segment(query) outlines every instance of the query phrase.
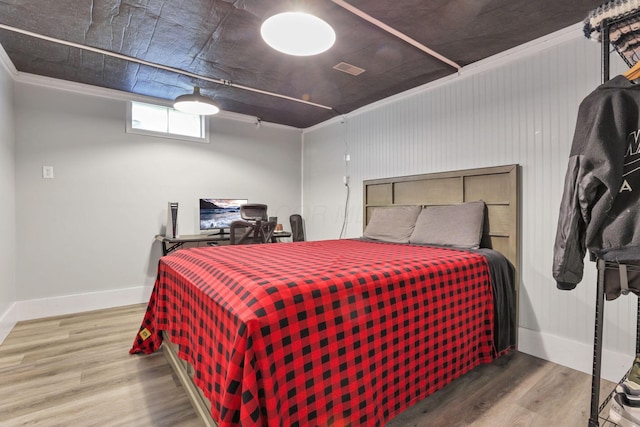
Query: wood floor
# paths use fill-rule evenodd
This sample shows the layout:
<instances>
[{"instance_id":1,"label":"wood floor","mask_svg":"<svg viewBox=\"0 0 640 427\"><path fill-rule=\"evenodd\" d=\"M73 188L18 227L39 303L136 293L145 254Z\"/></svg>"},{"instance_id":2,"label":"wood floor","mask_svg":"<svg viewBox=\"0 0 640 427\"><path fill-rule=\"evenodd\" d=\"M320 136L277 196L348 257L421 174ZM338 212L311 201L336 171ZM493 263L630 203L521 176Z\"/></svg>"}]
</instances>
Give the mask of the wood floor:
<instances>
[{"instance_id":1,"label":"wood floor","mask_svg":"<svg viewBox=\"0 0 640 427\"><path fill-rule=\"evenodd\" d=\"M146 309L144 305L131 306L19 323L0 346L0 426L201 426L184 392L161 352L146 356L127 354ZM476 369L394 418L387 427L422 426L510 426L588 426L591 376L518 352ZM611 390L614 384L604 383L602 396ZM609 427L613 425L601 419L600 426Z\"/></svg>"}]
</instances>

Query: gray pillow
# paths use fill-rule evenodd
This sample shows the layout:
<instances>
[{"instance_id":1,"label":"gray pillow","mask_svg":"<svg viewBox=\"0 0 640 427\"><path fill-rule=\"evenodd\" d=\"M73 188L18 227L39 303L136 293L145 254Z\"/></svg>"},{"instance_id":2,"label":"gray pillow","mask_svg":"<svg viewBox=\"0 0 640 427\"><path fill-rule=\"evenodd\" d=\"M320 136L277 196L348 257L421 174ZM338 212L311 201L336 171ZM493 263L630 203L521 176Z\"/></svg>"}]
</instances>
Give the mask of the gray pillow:
<instances>
[{"instance_id":1,"label":"gray pillow","mask_svg":"<svg viewBox=\"0 0 640 427\"><path fill-rule=\"evenodd\" d=\"M485 204L482 200L457 205L441 206L432 206L424 208L418 217L415 228L409 239L410 243L423 244L434 244L474 249L479 248L482 236L484 220Z\"/></svg>"},{"instance_id":2,"label":"gray pillow","mask_svg":"<svg viewBox=\"0 0 640 427\"><path fill-rule=\"evenodd\" d=\"M378 207L374 209L368 224L362 237L396 243L408 243L415 226L416 220L421 210L421 206L395 206L393 207Z\"/></svg>"}]
</instances>

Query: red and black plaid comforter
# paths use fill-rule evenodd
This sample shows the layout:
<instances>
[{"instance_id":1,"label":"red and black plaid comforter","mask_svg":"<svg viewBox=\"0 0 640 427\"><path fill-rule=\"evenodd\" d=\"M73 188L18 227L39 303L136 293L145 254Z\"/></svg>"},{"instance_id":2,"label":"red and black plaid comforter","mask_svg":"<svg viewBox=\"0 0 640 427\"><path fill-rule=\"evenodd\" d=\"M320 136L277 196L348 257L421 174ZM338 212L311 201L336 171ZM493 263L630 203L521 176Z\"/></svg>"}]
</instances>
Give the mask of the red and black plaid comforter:
<instances>
[{"instance_id":1,"label":"red and black plaid comforter","mask_svg":"<svg viewBox=\"0 0 640 427\"><path fill-rule=\"evenodd\" d=\"M485 258L479 254L448 249L348 240L188 249L177 251L160 259L158 276L141 329L130 352L153 353L161 344L160 330L168 331L173 341L180 346L180 357L193 364L196 384L212 402L211 413L221 426L377 426L481 363L490 362L496 355L493 343L493 303L489 272Z\"/></svg>"}]
</instances>

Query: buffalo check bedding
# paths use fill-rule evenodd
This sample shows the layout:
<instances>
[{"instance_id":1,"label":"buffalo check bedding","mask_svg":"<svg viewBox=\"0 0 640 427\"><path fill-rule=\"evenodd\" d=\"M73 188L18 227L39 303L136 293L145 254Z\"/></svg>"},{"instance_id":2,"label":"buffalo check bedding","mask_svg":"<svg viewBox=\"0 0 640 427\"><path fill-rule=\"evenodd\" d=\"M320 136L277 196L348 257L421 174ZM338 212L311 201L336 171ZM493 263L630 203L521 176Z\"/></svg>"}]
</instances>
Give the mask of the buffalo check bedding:
<instances>
[{"instance_id":1,"label":"buffalo check bedding","mask_svg":"<svg viewBox=\"0 0 640 427\"><path fill-rule=\"evenodd\" d=\"M352 240L337 240L278 244L196 248L177 251L160 259L157 279L140 329L130 353L152 353L161 346L163 329L179 347L179 356L194 367L194 381L211 403L211 415L222 426L378 426L476 366L488 362L513 348L513 343L496 349L494 337L494 300L488 261L481 253L443 248Z\"/></svg>"}]
</instances>

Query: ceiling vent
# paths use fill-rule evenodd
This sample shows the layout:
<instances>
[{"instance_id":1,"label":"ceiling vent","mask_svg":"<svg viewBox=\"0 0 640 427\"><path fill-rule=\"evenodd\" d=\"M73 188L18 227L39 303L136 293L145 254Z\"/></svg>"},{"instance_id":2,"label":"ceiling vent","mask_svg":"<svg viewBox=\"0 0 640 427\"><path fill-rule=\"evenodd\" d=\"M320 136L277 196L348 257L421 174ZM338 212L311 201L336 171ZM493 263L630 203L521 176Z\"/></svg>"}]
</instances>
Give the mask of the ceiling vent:
<instances>
[{"instance_id":1,"label":"ceiling vent","mask_svg":"<svg viewBox=\"0 0 640 427\"><path fill-rule=\"evenodd\" d=\"M343 62L341 62L336 65L333 68L337 70L341 71L354 76L357 76L362 73L365 72L365 69Z\"/></svg>"}]
</instances>

